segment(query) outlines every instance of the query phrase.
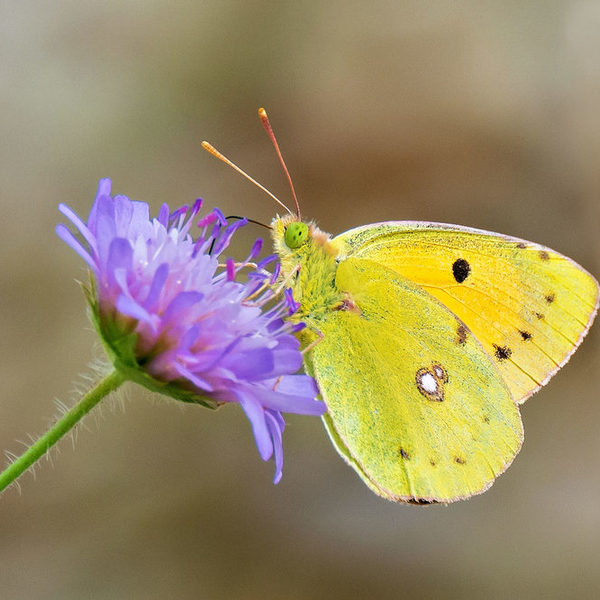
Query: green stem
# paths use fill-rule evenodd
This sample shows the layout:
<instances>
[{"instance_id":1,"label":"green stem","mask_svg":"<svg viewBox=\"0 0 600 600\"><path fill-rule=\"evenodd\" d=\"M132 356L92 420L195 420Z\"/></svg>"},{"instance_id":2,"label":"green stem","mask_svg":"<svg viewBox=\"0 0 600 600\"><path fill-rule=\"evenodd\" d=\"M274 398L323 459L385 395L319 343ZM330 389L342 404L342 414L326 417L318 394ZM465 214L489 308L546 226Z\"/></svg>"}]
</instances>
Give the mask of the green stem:
<instances>
[{"instance_id":1,"label":"green stem","mask_svg":"<svg viewBox=\"0 0 600 600\"><path fill-rule=\"evenodd\" d=\"M44 434L0 474L0 493L12 483L40 458L61 438L77 424L84 416L106 396L117 388L124 382L124 378L118 371L114 371L99 382L95 387L88 391L78 403L65 414Z\"/></svg>"}]
</instances>

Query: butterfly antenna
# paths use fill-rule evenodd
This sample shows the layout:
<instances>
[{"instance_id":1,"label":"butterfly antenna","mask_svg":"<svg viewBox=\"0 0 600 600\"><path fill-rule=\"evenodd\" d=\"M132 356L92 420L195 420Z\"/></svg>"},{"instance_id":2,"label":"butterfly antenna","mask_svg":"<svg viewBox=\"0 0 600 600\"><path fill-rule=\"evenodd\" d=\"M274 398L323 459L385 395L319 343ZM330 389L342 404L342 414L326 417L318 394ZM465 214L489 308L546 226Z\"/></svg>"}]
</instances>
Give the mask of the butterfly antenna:
<instances>
[{"instance_id":1,"label":"butterfly antenna","mask_svg":"<svg viewBox=\"0 0 600 600\"><path fill-rule=\"evenodd\" d=\"M296 211L298 219L301 220L299 204L295 191L292 180L282 155L271 125L266 112L264 108L259 108L258 113L261 121L275 149L288 181L296 207Z\"/></svg>"},{"instance_id":2,"label":"butterfly antenna","mask_svg":"<svg viewBox=\"0 0 600 600\"><path fill-rule=\"evenodd\" d=\"M291 215L293 215L292 211L272 193L269 190L259 183L212 146L211 144L206 141L202 141L201 146L208 152L235 170L267 194L286 210Z\"/></svg>"},{"instance_id":3,"label":"butterfly antenna","mask_svg":"<svg viewBox=\"0 0 600 600\"><path fill-rule=\"evenodd\" d=\"M249 223L252 223L263 227L270 230L274 229L269 225L265 224L261 222L247 217L243 217L234 215L231 215L224 218L227 220L231 219L235 219L240 220L245 218Z\"/></svg>"}]
</instances>

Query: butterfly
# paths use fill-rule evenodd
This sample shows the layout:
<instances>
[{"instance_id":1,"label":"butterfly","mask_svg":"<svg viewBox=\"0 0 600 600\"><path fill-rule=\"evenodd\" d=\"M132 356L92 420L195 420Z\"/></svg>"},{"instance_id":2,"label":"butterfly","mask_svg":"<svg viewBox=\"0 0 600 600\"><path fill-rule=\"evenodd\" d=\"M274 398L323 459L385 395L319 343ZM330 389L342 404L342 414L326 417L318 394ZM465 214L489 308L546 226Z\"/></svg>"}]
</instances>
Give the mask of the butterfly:
<instances>
[{"instance_id":1,"label":"butterfly","mask_svg":"<svg viewBox=\"0 0 600 600\"><path fill-rule=\"evenodd\" d=\"M521 448L524 436L519 406L544 384L567 362L590 328L599 307L599 283L576 262L544 246L505 235L454 225L422 222L396 221L360 226L333 237L301 218L293 186L264 108L258 113L275 147L296 200L296 213L275 217L271 225L273 242L285 280L300 308L291 318L307 325L298 335L305 349L305 368L316 380L328 410L322 420L336 450L375 493L389 500L414 504L449 503L484 492L508 468ZM206 142L203 147L249 177Z\"/></svg>"}]
</instances>

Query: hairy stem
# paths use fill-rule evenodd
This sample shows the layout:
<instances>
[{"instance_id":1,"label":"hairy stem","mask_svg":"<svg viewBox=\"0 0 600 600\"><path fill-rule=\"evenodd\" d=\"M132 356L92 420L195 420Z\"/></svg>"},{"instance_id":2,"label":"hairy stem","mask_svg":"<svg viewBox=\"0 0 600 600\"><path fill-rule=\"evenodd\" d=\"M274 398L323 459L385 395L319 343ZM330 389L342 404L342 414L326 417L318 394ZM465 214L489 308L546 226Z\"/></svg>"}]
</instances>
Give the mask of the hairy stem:
<instances>
[{"instance_id":1,"label":"hairy stem","mask_svg":"<svg viewBox=\"0 0 600 600\"><path fill-rule=\"evenodd\" d=\"M125 380L119 372L115 371L103 379L93 388L86 393L78 403L65 414L44 434L35 442L19 457L6 468L0 475L0 494L47 452L50 448L68 432L95 406L106 396L120 386Z\"/></svg>"}]
</instances>

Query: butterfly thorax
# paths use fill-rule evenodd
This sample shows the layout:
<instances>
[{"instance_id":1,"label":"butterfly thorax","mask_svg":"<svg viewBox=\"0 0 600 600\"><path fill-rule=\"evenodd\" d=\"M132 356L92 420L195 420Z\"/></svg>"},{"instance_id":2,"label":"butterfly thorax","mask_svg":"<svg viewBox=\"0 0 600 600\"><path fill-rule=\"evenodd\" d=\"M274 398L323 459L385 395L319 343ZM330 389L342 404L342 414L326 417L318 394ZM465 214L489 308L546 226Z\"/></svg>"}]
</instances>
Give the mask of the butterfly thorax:
<instances>
[{"instance_id":1,"label":"butterfly thorax","mask_svg":"<svg viewBox=\"0 0 600 600\"><path fill-rule=\"evenodd\" d=\"M280 259L282 272L281 281L291 276L289 285L292 289L295 300L300 303L300 308L294 315L294 320L317 320L322 318L323 314L341 304L344 300L342 291L337 288L335 281L338 264L337 257L337 251L330 242L330 235L320 230L314 223L308 223L308 237L304 243L298 247L293 249L288 246L285 241L285 232L289 224L298 221L291 217L278 217L273 220L273 237L275 249Z\"/></svg>"}]
</instances>

